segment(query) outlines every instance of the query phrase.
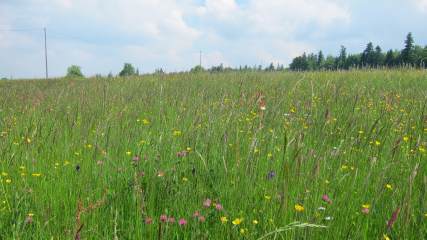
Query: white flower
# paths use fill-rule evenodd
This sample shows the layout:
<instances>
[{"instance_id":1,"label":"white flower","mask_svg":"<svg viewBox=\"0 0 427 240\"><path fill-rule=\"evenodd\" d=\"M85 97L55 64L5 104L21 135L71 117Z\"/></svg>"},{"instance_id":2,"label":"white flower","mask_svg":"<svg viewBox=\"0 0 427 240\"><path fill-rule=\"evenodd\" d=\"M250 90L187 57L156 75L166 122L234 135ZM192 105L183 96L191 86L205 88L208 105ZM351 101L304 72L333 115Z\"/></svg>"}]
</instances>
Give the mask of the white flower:
<instances>
[{"instance_id":1,"label":"white flower","mask_svg":"<svg viewBox=\"0 0 427 240\"><path fill-rule=\"evenodd\" d=\"M324 219L329 220L333 220L335 218L331 217L327 217Z\"/></svg>"},{"instance_id":2,"label":"white flower","mask_svg":"<svg viewBox=\"0 0 427 240\"><path fill-rule=\"evenodd\" d=\"M319 207L318 210L325 210L327 209L323 207Z\"/></svg>"},{"instance_id":3,"label":"white flower","mask_svg":"<svg viewBox=\"0 0 427 240\"><path fill-rule=\"evenodd\" d=\"M284 116L290 116L290 114L285 113Z\"/></svg>"},{"instance_id":4,"label":"white flower","mask_svg":"<svg viewBox=\"0 0 427 240\"><path fill-rule=\"evenodd\" d=\"M265 107L261 107L261 110L265 110L266 108Z\"/></svg>"}]
</instances>

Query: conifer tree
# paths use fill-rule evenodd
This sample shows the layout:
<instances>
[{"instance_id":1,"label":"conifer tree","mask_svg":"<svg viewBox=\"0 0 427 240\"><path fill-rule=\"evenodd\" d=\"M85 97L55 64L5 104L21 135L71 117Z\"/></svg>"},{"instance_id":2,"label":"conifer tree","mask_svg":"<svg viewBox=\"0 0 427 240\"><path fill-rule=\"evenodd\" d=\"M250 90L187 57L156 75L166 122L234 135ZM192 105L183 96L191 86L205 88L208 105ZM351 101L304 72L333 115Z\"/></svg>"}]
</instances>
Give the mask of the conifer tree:
<instances>
[{"instance_id":1,"label":"conifer tree","mask_svg":"<svg viewBox=\"0 0 427 240\"><path fill-rule=\"evenodd\" d=\"M409 32L406 38L405 43L406 44L404 49L402 51L402 61L405 63L409 63L413 64L415 59L414 58L414 52L413 45L414 41L411 32Z\"/></svg>"}]
</instances>

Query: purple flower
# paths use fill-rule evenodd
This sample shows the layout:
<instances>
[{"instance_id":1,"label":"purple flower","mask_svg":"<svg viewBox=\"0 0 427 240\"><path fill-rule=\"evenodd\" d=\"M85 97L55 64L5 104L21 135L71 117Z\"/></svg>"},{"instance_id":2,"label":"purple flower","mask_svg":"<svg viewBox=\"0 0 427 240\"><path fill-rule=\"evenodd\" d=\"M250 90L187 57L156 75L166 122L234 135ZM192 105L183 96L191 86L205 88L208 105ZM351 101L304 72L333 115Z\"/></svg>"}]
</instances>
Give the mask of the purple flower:
<instances>
[{"instance_id":1,"label":"purple flower","mask_svg":"<svg viewBox=\"0 0 427 240\"><path fill-rule=\"evenodd\" d=\"M185 226L187 223L188 222L184 219L181 219L179 222L180 227L181 226Z\"/></svg>"},{"instance_id":2,"label":"purple flower","mask_svg":"<svg viewBox=\"0 0 427 240\"><path fill-rule=\"evenodd\" d=\"M172 223L175 222L174 218L170 218L169 217L168 222Z\"/></svg>"},{"instance_id":3,"label":"purple flower","mask_svg":"<svg viewBox=\"0 0 427 240\"><path fill-rule=\"evenodd\" d=\"M26 220L27 223L29 223L33 222L33 219L30 217L29 216Z\"/></svg>"},{"instance_id":4,"label":"purple flower","mask_svg":"<svg viewBox=\"0 0 427 240\"><path fill-rule=\"evenodd\" d=\"M215 207L219 212L222 208L223 207L219 204L218 203Z\"/></svg>"},{"instance_id":5,"label":"purple flower","mask_svg":"<svg viewBox=\"0 0 427 240\"><path fill-rule=\"evenodd\" d=\"M145 172L140 173L142 174L143 177L145 174Z\"/></svg>"},{"instance_id":6,"label":"purple flower","mask_svg":"<svg viewBox=\"0 0 427 240\"><path fill-rule=\"evenodd\" d=\"M182 150L184 151L180 154L183 156L185 156L186 152L185 154L185 150Z\"/></svg>"},{"instance_id":7,"label":"purple flower","mask_svg":"<svg viewBox=\"0 0 427 240\"><path fill-rule=\"evenodd\" d=\"M160 215L160 220L163 221L167 221L167 216L166 215L162 215L161 217Z\"/></svg>"},{"instance_id":8,"label":"purple flower","mask_svg":"<svg viewBox=\"0 0 427 240\"><path fill-rule=\"evenodd\" d=\"M119 168L118 171L120 174L122 172L122 168Z\"/></svg>"},{"instance_id":9,"label":"purple flower","mask_svg":"<svg viewBox=\"0 0 427 240\"><path fill-rule=\"evenodd\" d=\"M147 156L145 155L143 155L143 157L146 161L147 160Z\"/></svg>"},{"instance_id":10,"label":"purple flower","mask_svg":"<svg viewBox=\"0 0 427 240\"><path fill-rule=\"evenodd\" d=\"M97 164L102 166L104 164L103 161L98 161Z\"/></svg>"},{"instance_id":11,"label":"purple flower","mask_svg":"<svg viewBox=\"0 0 427 240\"><path fill-rule=\"evenodd\" d=\"M327 199L329 199L327 195L323 195L322 198L322 200L327 201L329 200Z\"/></svg>"},{"instance_id":12,"label":"purple flower","mask_svg":"<svg viewBox=\"0 0 427 240\"><path fill-rule=\"evenodd\" d=\"M181 152L176 153L179 155L177 156L181 156Z\"/></svg>"},{"instance_id":13,"label":"purple flower","mask_svg":"<svg viewBox=\"0 0 427 240\"><path fill-rule=\"evenodd\" d=\"M210 198L209 200L208 198L203 204L203 206L208 207L210 206L211 202Z\"/></svg>"},{"instance_id":14,"label":"purple flower","mask_svg":"<svg viewBox=\"0 0 427 240\"><path fill-rule=\"evenodd\" d=\"M193 217L199 217L199 212L198 214L197 212L193 214Z\"/></svg>"},{"instance_id":15,"label":"purple flower","mask_svg":"<svg viewBox=\"0 0 427 240\"><path fill-rule=\"evenodd\" d=\"M266 178L268 179L268 180L273 178L275 176L275 172L273 171L272 171L268 173Z\"/></svg>"},{"instance_id":16,"label":"purple flower","mask_svg":"<svg viewBox=\"0 0 427 240\"><path fill-rule=\"evenodd\" d=\"M330 199L328 199L328 202L331 203L333 201Z\"/></svg>"},{"instance_id":17,"label":"purple flower","mask_svg":"<svg viewBox=\"0 0 427 240\"><path fill-rule=\"evenodd\" d=\"M134 157L134 161L139 161L139 159L136 155L136 157Z\"/></svg>"},{"instance_id":18,"label":"purple flower","mask_svg":"<svg viewBox=\"0 0 427 240\"><path fill-rule=\"evenodd\" d=\"M156 156L161 157L161 155L159 154Z\"/></svg>"},{"instance_id":19,"label":"purple flower","mask_svg":"<svg viewBox=\"0 0 427 240\"><path fill-rule=\"evenodd\" d=\"M205 222L205 218L202 216L200 216L198 220L201 222Z\"/></svg>"},{"instance_id":20,"label":"purple flower","mask_svg":"<svg viewBox=\"0 0 427 240\"><path fill-rule=\"evenodd\" d=\"M164 174L164 172L160 171L158 171L159 176L160 175Z\"/></svg>"},{"instance_id":21,"label":"purple flower","mask_svg":"<svg viewBox=\"0 0 427 240\"><path fill-rule=\"evenodd\" d=\"M362 210L362 213L368 214L369 213L369 209L365 208Z\"/></svg>"}]
</instances>

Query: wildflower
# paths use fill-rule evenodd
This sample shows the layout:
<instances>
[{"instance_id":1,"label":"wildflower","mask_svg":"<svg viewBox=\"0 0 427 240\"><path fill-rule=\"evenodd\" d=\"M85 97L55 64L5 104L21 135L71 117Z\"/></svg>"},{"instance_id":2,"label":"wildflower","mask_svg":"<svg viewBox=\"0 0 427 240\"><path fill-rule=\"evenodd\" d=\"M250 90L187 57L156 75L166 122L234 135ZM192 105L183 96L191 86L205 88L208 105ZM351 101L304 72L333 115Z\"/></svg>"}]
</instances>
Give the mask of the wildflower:
<instances>
[{"instance_id":1,"label":"wildflower","mask_svg":"<svg viewBox=\"0 0 427 240\"><path fill-rule=\"evenodd\" d=\"M327 195L323 195L322 198L322 200L327 201L329 200L327 199L329 199Z\"/></svg>"},{"instance_id":2,"label":"wildflower","mask_svg":"<svg viewBox=\"0 0 427 240\"><path fill-rule=\"evenodd\" d=\"M184 182L185 181L189 180L187 178L183 178Z\"/></svg>"},{"instance_id":3,"label":"wildflower","mask_svg":"<svg viewBox=\"0 0 427 240\"><path fill-rule=\"evenodd\" d=\"M144 219L143 222L148 224L151 223L152 223L152 219L150 218L146 219Z\"/></svg>"},{"instance_id":4,"label":"wildflower","mask_svg":"<svg viewBox=\"0 0 427 240\"><path fill-rule=\"evenodd\" d=\"M9 179L5 181L7 182L5 183L9 183L13 181Z\"/></svg>"},{"instance_id":5,"label":"wildflower","mask_svg":"<svg viewBox=\"0 0 427 240\"><path fill-rule=\"evenodd\" d=\"M342 169L347 169L347 166L342 166Z\"/></svg>"},{"instance_id":6,"label":"wildflower","mask_svg":"<svg viewBox=\"0 0 427 240\"><path fill-rule=\"evenodd\" d=\"M319 207L318 210L325 210L327 209L323 207Z\"/></svg>"},{"instance_id":7,"label":"wildflower","mask_svg":"<svg viewBox=\"0 0 427 240\"><path fill-rule=\"evenodd\" d=\"M253 220L252 223L254 224L258 224L258 221L257 220Z\"/></svg>"},{"instance_id":8,"label":"wildflower","mask_svg":"<svg viewBox=\"0 0 427 240\"><path fill-rule=\"evenodd\" d=\"M88 145L89 148L93 147L91 146L93 145Z\"/></svg>"},{"instance_id":9,"label":"wildflower","mask_svg":"<svg viewBox=\"0 0 427 240\"><path fill-rule=\"evenodd\" d=\"M162 177L164 174L162 171L158 171L158 177Z\"/></svg>"},{"instance_id":10,"label":"wildflower","mask_svg":"<svg viewBox=\"0 0 427 240\"><path fill-rule=\"evenodd\" d=\"M328 199L328 203L331 203L333 201L330 199Z\"/></svg>"},{"instance_id":11,"label":"wildflower","mask_svg":"<svg viewBox=\"0 0 427 240\"><path fill-rule=\"evenodd\" d=\"M300 211L304 210L304 207L297 205L295 205L295 209L298 211Z\"/></svg>"},{"instance_id":12,"label":"wildflower","mask_svg":"<svg viewBox=\"0 0 427 240\"><path fill-rule=\"evenodd\" d=\"M177 156L181 156L181 152L176 153L179 155Z\"/></svg>"},{"instance_id":13,"label":"wildflower","mask_svg":"<svg viewBox=\"0 0 427 240\"><path fill-rule=\"evenodd\" d=\"M316 217L319 217L320 215L317 211L316 213Z\"/></svg>"},{"instance_id":14,"label":"wildflower","mask_svg":"<svg viewBox=\"0 0 427 240\"><path fill-rule=\"evenodd\" d=\"M363 134L363 131L359 131L359 134Z\"/></svg>"},{"instance_id":15,"label":"wildflower","mask_svg":"<svg viewBox=\"0 0 427 240\"><path fill-rule=\"evenodd\" d=\"M197 212L193 214L193 217L199 217L199 214Z\"/></svg>"},{"instance_id":16,"label":"wildflower","mask_svg":"<svg viewBox=\"0 0 427 240\"><path fill-rule=\"evenodd\" d=\"M390 240L389 236L388 238L387 235L383 234L383 236L386 240Z\"/></svg>"},{"instance_id":17,"label":"wildflower","mask_svg":"<svg viewBox=\"0 0 427 240\"><path fill-rule=\"evenodd\" d=\"M185 150L183 150L181 154L183 156L185 156L186 152L185 154Z\"/></svg>"},{"instance_id":18,"label":"wildflower","mask_svg":"<svg viewBox=\"0 0 427 240\"><path fill-rule=\"evenodd\" d=\"M33 217L35 215L31 213L28 214L29 217Z\"/></svg>"},{"instance_id":19,"label":"wildflower","mask_svg":"<svg viewBox=\"0 0 427 240\"><path fill-rule=\"evenodd\" d=\"M271 200L271 196L265 196L265 198L269 200L270 198Z\"/></svg>"},{"instance_id":20,"label":"wildflower","mask_svg":"<svg viewBox=\"0 0 427 240\"><path fill-rule=\"evenodd\" d=\"M237 225L241 223L243 219L240 219L238 218L233 221L231 222L235 225Z\"/></svg>"},{"instance_id":21,"label":"wildflower","mask_svg":"<svg viewBox=\"0 0 427 240\"><path fill-rule=\"evenodd\" d=\"M329 220L333 220L333 217L327 217L324 219Z\"/></svg>"},{"instance_id":22,"label":"wildflower","mask_svg":"<svg viewBox=\"0 0 427 240\"><path fill-rule=\"evenodd\" d=\"M369 213L369 209L368 208L364 208L361 212L367 214Z\"/></svg>"},{"instance_id":23,"label":"wildflower","mask_svg":"<svg viewBox=\"0 0 427 240\"><path fill-rule=\"evenodd\" d=\"M98 161L97 164L102 166L104 164L103 161Z\"/></svg>"},{"instance_id":24,"label":"wildflower","mask_svg":"<svg viewBox=\"0 0 427 240\"><path fill-rule=\"evenodd\" d=\"M172 223L176 221L175 220L174 218L170 218L169 217L168 222Z\"/></svg>"},{"instance_id":25,"label":"wildflower","mask_svg":"<svg viewBox=\"0 0 427 240\"><path fill-rule=\"evenodd\" d=\"M26 167L23 166L18 167L22 170ZM55 165L56 165L56 164L55 163Z\"/></svg>"},{"instance_id":26,"label":"wildflower","mask_svg":"<svg viewBox=\"0 0 427 240\"><path fill-rule=\"evenodd\" d=\"M241 229L240 232L241 233L243 234L245 231L244 229Z\"/></svg>"},{"instance_id":27,"label":"wildflower","mask_svg":"<svg viewBox=\"0 0 427 240\"><path fill-rule=\"evenodd\" d=\"M368 204L366 205L362 205L362 207L366 209L370 208L370 205Z\"/></svg>"},{"instance_id":28,"label":"wildflower","mask_svg":"<svg viewBox=\"0 0 427 240\"><path fill-rule=\"evenodd\" d=\"M221 221L226 222L228 221L226 217L221 217Z\"/></svg>"},{"instance_id":29,"label":"wildflower","mask_svg":"<svg viewBox=\"0 0 427 240\"><path fill-rule=\"evenodd\" d=\"M76 171L80 171L81 170L79 165L76 166Z\"/></svg>"},{"instance_id":30,"label":"wildflower","mask_svg":"<svg viewBox=\"0 0 427 240\"><path fill-rule=\"evenodd\" d=\"M188 222L184 219L181 219L179 222L180 227L181 226L185 226L187 223Z\"/></svg>"},{"instance_id":31,"label":"wildflower","mask_svg":"<svg viewBox=\"0 0 427 240\"><path fill-rule=\"evenodd\" d=\"M8 174L3 172L2 174L3 176L7 176Z\"/></svg>"},{"instance_id":32,"label":"wildflower","mask_svg":"<svg viewBox=\"0 0 427 240\"><path fill-rule=\"evenodd\" d=\"M70 162L66 161L65 163L66 165L70 164Z\"/></svg>"},{"instance_id":33,"label":"wildflower","mask_svg":"<svg viewBox=\"0 0 427 240\"><path fill-rule=\"evenodd\" d=\"M142 172L141 175L144 176L145 174L145 172Z\"/></svg>"},{"instance_id":34,"label":"wildflower","mask_svg":"<svg viewBox=\"0 0 427 240\"><path fill-rule=\"evenodd\" d=\"M409 139L409 137L403 137L403 138L404 141L408 141Z\"/></svg>"},{"instance_id":35,"label":"wildflower","mask_svg":"<svg viewBox=\"0 0 427 240\"><path fill-rule=\"evenodd\" d=\"M32 140L27 138L27 142L30 143L31 141Z\"/></svg>"},{"instance_id":36,"label":"wildflower","mask_svg":"<svg viewBox=\"0 0 427 240\"><path fill-rule=\"evenodd\" d=\"M134 158L134 161L139 161L139 159L136 155Z\"/></svg>"},{"instance_id":37,"label":"wildflower","mask_svg":"<svg viewBox=\"0 0 427 240\"><path fill-rule=\"evenodd\" d=\"M147 160L147 156L145 155L143 155L143 157L146 161Z\"/></svg>"},{"instance_id":38,"label":"wildflower","mask_svg":"<svg viewBox=\"0 0 427 240\"><path fill-rule=\"evenodd\" d=\"M268 173L266 177L268 179L272 179L275 175L275 173L276 172L272 171Z\"/></svg>"},{"instance_id":39,"label":"wildflower","mask_svg":"<svg viewBox=\"0 0 427 240\"><path fill-rule=\"evenodd\" d=\"M325 181L327 185L328 184L331 183L327 180Z\"/></svg>"},{"instance_id":40,"label":"wildflower","mask_svg":"<svg viewBox=\"0 0 427 240\"><path fill-rule=\"evenodd\" d=\"M127 155L131 155L131 152L126 152Z\"/></svg>"},{"instance_id":41,"label":"wildflower","mask_svg":"<svg viewBox=\"0 0 427 240\"><path fill-rule=\"evenodd\" d=\"M380 145L381 143L377 141L376 140L376 145Z\"/></svg>"},{"instance_id":42,"label":"wildflower","mask_svg":"<svg viewBox=\"0 0 427 240\"><path fill-rule=\"evenodd\" d=\"M230 184L235 185L235 182L233 181L230 182L232 183Z\"/></svg>"},{"instance_id":43,"label":"wildflower","mask_svg":"<svg viewBox=\"0 0 427 240\"><path fill-rule=\"evenodd\" d=\"M160 220L163 221L167 221L167 216L166 215L162 215L161 217L160 215Z\"/></svg>"},{"instance_id":44,"label":"wildflower","mask_svg":"<svg viewBox=\"0 0 427 240\"><path fill-rule=\"evenodd\" d=\"M29 223L33 222L33 218L29 217L26 219L27 224L28 223Z\"/></svg>"},{"instance_id":45,"label":"wildflower","mask_svg":"<svg viewBox=\"0 0 427 240\"><path fill-rule=\"evenodd\" d=\"M218 203L215 207L219 212L222 208L223 207L219 204Z\"/></svg>"},{"instance_id":46,"label":"wildflower","mask_svg":"<svg viewBox=\"0 0 427 240\"><path fill-rule=\"evenodd\" d=\"M391 185L387 184L387 188L391 189L393 187Z\"/></svg>"},{"instance_id":47,"label":"wildflower","mask_svg":"<svg viewBox=\"0 0 427 240\"><path fill-rule=\"evenodd\" d=\"M211 202L211 201L212 200L208 199L202 204L206 207L209 207Z\"/></svg>"},{"instance_id":48,"label":"wildflower","mask_svg":"<svg viewBox=\"0 0 427 240\"><path fill-rule=\"evenodd\" d=\"M205 218L202 216L201 216L197 219L201 222L205 222Z\"/></svg>"},{"instance_id":49,"label":"wildflower","mask_svg":"<svg viewBox=\"0 0 427 240\"><path fill-rule=\"evenodd\" d=\"M269 153L268 152L268 157L272 157L273 155Z\"/></svg>"},{"instance_id":50,"label":"wildflower","mask_svg":"<svg viewBox=\"0 0 427 240\"><path fill-rule=\"evenodd\" d=\"M258 150L253 151L256 153L257 153L260 151Z\"/></svg>"},{"instance_id":51,"label":"wildflower","mask_svg":"<svg viewBox=\"0 0 427 240\"><path fill-rule=\"evenodd\" d=\"M215 203L219 202L218 201L218 198L214 200Z\"/></svg>"},{"instance_id":52,"label":"wildflower","mask_svg":"<svg viewBox=\"0 0 427 240\"><path fill-rule=\"evenodd\" d=\"M351 170L354 170L354 167L351 167Z\"/></svg>"},{"instance_id":53,"label":"wildflower","mask_svg":"<svg viewBox=\"0 0 427 240\"><path fill-rule=\"evenodd\" d=\"M79 155L81 153L75 152L75 155Z\"/></svg>"},{"instance_id":54,"label":"wildflower","mask_svg":"<svg viewBox=\"0 0 427 240\"><path fill-rule=\"evenodd\" d=\"M122 172L122 168L118 168L118 172L121 173Z\"/></svg>"}]
</instances>

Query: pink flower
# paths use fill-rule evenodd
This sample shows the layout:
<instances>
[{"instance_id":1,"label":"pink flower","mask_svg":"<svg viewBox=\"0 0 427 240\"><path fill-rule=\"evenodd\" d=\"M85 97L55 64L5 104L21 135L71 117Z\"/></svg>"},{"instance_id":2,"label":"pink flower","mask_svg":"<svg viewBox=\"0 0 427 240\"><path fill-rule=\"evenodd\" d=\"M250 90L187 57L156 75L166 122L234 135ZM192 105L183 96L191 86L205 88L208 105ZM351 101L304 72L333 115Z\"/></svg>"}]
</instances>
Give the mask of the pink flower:
<instances>
[{"instance_id":1,"label":"pink flower","mask_svg":"<svg viewBox=\"0 0 427 240\"><path fill-rule=\"evenodd\" d=\"M175 222L174 218L170 218L169 217L168 222L174 223L172 222Z\"/></svg>"},{"instance_id":2,"label":"pink flower","mask_svg":"<svg viewBox=\"0 0 427 240\"><path fill-rule=\"evenodd\" d=\"M119 168L118 171L120 174L122 172L122 168Z\"/></svg>"},{"instance_id":3,"label":"pink flower","mask_svg":"<svg viewBox=\"0 0 427 240\"><path fill-rule=\"evenodd\" d=\"M140 173L144 176L145 174L145 172Z\"/></svg>"},{"instance_id":4,"label":"pink flower","mask_svg":"<svg viewBox=\"0 0 427 240\"><path fill-rule=\"evenodd\" d=\"M362 210L362 213L368 214L369 213L369 209L366 208Z\"/></svg>"},{"instance_id":5,"label":"pink flower","mask_svg":"<svg viewBox=\"0 0 427 240\"><path fill-rule=\"evenodd\" d=\"M143 222L148 223L146 224L151 223L152 223L152 219L150 218L146 219L144 219Z\"/></svg>"},{"instance_id":6,"label":"pink flower","mask_svg":"<svg viewBox=\"0 0 427 240\"><path fill-rule=\"evenodd\" d=\"M138 157L134 157L134 161L139 161L139 158Z\"/></svg>"},{"instance_id":7,"label":"pink flower","mask_svg":"<svg viewBox=\"0 0 427 240\"><path fill-rule=\"evenodd\" d=\"M328 202L331 203L333 201L330 199L328 199Z\"/></svg>"},{"instance_id":8,"label":"pink flower","mask_svg":"<svg viewBox=\"0 0 427 240\"><path fill-rule=\"evenodd\" d=\"M176 153L179 155L177 156L181 156L181 152Z\"/></svg>"},{"instance_id":9,"label":"pink flower","mask_svg":"<svg viewBox=\"0 0 427 240\"><path fill-rule=\"evenodd\" d=\"M97 164L99 165L103 165L103 161L98 161Z\"/></svg>"},{"instance_id":10,"label":"pink flower","mask_svg":"<svg viewBox=\"0 0 427 240\"><path fill-rule=\"evenodd\" d=\"M146 161L147 160L147 156L145 155L143 155L143 157Z\"/></svg>"},{"instance_id":11,"label":"pink flower","mask_svg":"<svg viewBox=\"0 0 427 240\"><path fill-rule=\"evenodd\" d=\"M183 150L182 154L180 155L185 156L186 152L185 154L185 150Z\"/></svg>"},{"instance_id":12,"label":"pink flower","mask_svg":"<svg viewBox=\"0 0 427 240\"><path fill-rule=\"evenodd\" d=\"M206 207L209 207L211 203L211 201L212 200L208 199L202 204Z\"/></svg>"},{"instance_id":13,"label":"pink flower","mask_svg":"<svg viewBox=\"0 0 427 240\"><path fill-rule=\"evenodd\" d=\"M159 154L156 156L161 157L161 155Z\"/></svg>"},{"instance_id":14,"label":"pink flower","mask_svg":"<svg viewBox=\"0 0 427 240\"><path fill-rule=\"evenodd\" d=\"M199 217L199 214L197 212L193 214L193 217Z\"/></svg>"},{"instance_id":15,"label":"pink flower","mask_svg":"<svg viewBox=\"0 0 427 240\"><path fill-rule=\"evenodd\" d=\"M132 165L136 165L136 163L134 162L132 162Z\"/></svg>"},{"instance_id":16,"label":"pink flower","mask_svg":"<svg viewBox=\"0 0 427 240\"><path fill-rule=\"evenodd\" d=\"M327 201L329 200L327 199L329 199L327 195L323 195L322 198L322 200Z\"/></svg>"},{"instance_id":17,"label":"pink flower","mask_svg":"<svg viewBox=\"0 0 427 240\"><path fill-rule=\"evenodd\" d=\"M180 227L181 226L185 226L187 223L188 222L184 219L181 219L179 222Z\"/></svg>"},{"instance_id":18,"label":"pink flower","mask_svg":"<svg viewBox=\"0 0 427 240\"><path fill-rule=\"evenodd\" d=\"M172 168L171 171L175 171L175 168Z\"/></svg>"},{"instance_id":19,"label":"pink flower","mask_svg":"<svg viewBox=\"0 0 427 240\"><path fill-rule=\"evenodd\" d=\"M162 215L161 217L160 215L160 220L163 221L167 221L167 216L166 215Z\"/></svg>"},{"instance_id":20,"label":"pink flower","mask_svg":"<svg viewBox=\"0 0 427 240\"><path fill-rule=\"evenodd\" d=\"M200 216L198 220L201 222L205 222L205 218L202 216Z\"/></svg>"},{"instance_id":21,"label":"pink flower","mask_svg":"<svg viewBox=\"0 0 427 240\"><path fill-rule=\"evenodd\" d=\"M219 204L218 203L215 207L219 212L222 208L223 207Z\"/></svg>"},{"instance_id":22,"label":"pink flower","mask_svg":"<svg viewBox=\"0 0 427 240\"><path fill-rule=\"evenodd\" d=\"M218 199L213 200L215 201L216 204L218 201Z\"/></svg>"},{"instance_id":23,"label":"pink flower","mask_svg":"<svg viewBox=\"0 0 427 240\"><path fill-rule=\"evenodd\" d=\"M34 220L30 217L28 217L26 220L27 223L30 223Z\"/></svg>"},{"instance_id":24,"label":"pink flower","mask_svg":"<svg viewBox=\"0 0 427 240\"><path fill-rule=\"evenodd\" d=\"M161 171L158 171L159 176L160 175L165 174Z\"/></svg>"}]
</instances>

